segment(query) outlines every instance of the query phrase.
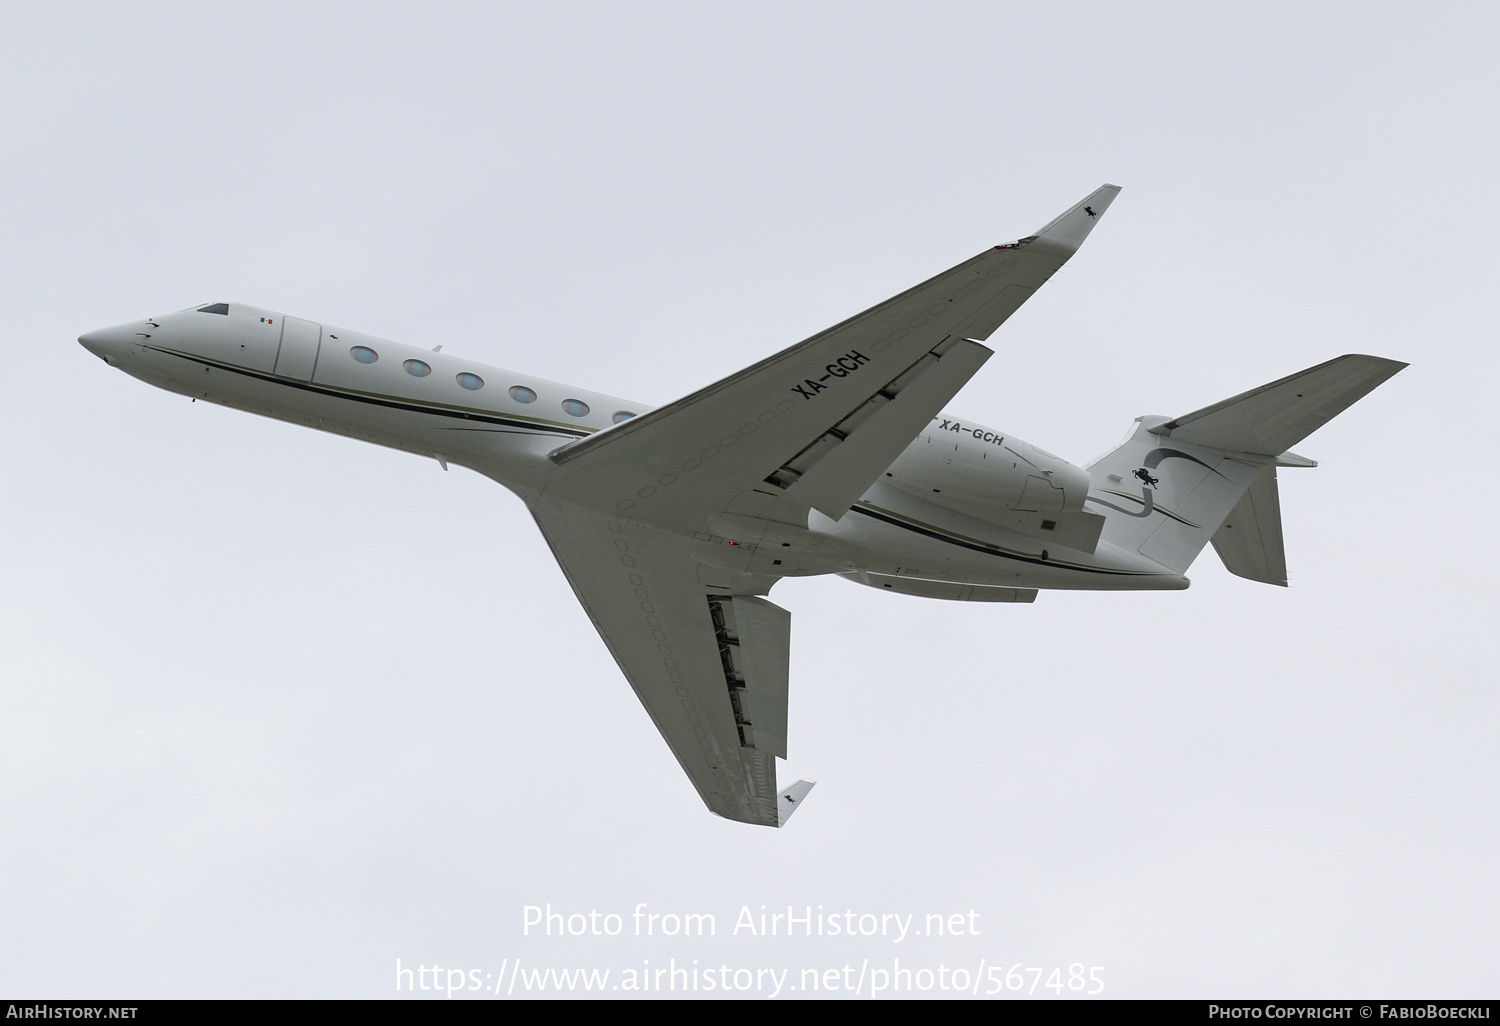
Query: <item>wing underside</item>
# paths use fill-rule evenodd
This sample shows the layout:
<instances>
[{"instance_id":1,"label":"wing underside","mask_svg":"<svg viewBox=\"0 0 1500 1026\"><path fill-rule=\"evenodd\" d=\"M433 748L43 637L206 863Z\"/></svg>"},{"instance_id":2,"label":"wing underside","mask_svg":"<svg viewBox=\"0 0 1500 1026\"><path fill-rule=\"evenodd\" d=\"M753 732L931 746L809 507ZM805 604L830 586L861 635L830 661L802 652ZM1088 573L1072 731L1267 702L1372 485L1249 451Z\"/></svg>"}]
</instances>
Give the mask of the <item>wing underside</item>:
<instances>
[{"instance_id":1,"label":"wing underside","mask_svg":"<svg viewBox=\"0 0 1500 1026\"><path fill-rule=\"evenodd\" d=\"M696 530L755 491L774 497L774 503L756 501L756 515L795 523L812 507L837 520L977 370L991 352L974 340L987 338L1067 261L1119 190L1105 185L1033 236L988 250L852 318L684 398L554 451L548 494L587 506Z\"/></svg>"},{"instance_id":2,"label":"wing underside","mask_svg":"<svg viewBox=\"0 0 1500 1026\"><path fill-rule=\"evenodd\" d=\"M651 718L709 808L727 819L775 827L786 817L778 811L775 757L786 757L790 613L748 590L769 583L702 566L692 556L692 541L649 529L625 518L545 498L533 514L580 601Z\"/></svg>"},{"instance_id":3,"label":"wing underside","mask_svg":"<svg viewBox=\"0 0 1500 1026\"><path fill-rule=\"evenodd\" d=\"M704 554L700 541L722 542L714 526L734 521L735 537L755 539L771 530L806 529L810 509L839 520L992 354L978 342L993 333L1073 254L1119 190L1105 185L1030 237L989 250L838 325L686 397L554 451L553 467L531 510L583 606L657 727L710 810L731 820L780 826L813 785L802 780L778 793L775 760L786 757L790 615L763 597L778 579L719 568L750 565L748 544L739 563ZM1007 590L984 600L1029 601L1029 596Z\"/></svg>"}]
</instances>

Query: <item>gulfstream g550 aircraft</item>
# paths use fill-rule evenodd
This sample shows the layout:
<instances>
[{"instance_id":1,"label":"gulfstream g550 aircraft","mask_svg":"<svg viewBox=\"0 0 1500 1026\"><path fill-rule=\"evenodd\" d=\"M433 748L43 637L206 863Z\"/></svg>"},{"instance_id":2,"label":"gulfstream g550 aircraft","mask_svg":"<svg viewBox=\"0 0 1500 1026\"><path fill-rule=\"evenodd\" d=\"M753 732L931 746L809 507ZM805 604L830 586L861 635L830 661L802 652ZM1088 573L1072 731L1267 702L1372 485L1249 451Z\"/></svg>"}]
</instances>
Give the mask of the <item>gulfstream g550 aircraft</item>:
<instances>
[{"instance_id":1,"label":"gulfstream g550 aircraft","mask_svg":"<svg viewBox=\"0 0 1500 1026\"><path fill-rule=\"evenodd\" d=\"M1129 440L1087 468L1078 468L1024 441L943 409L992 353L982 343L1074 253L1119 191L1107 184L1033 235L993 248L817 335L658 409L255 307L221 302L83 335L78 341L112 366L168 390L467 466L510 488L526 503L591 620L709 809L732 820L779 827L813 786L803 780L777 793L775 758L787 756L790 614L764 597L782 577L834 573L860 585L928 598L983 602L1032 602L1040 589L1184 589L1187 567L1209 541L1232 573L1269 584L1286 584L1275 469L1315 465L1287 450L1406 365L1372 356L1346 355L1181 417L1139 417Z\"/></svg>"}]
</instances>

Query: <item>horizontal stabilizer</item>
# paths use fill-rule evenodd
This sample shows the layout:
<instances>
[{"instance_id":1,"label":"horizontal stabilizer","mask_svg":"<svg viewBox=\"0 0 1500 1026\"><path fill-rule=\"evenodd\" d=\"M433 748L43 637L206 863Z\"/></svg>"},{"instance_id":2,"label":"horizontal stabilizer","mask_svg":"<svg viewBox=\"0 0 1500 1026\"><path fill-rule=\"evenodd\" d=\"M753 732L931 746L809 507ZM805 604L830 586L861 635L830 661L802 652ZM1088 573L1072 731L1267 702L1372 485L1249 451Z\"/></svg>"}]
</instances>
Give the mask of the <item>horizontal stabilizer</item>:
<instances>
[{"instance_id":1,"label":"horizontal stabilizer","mask_svg":"<svg viewBox=\"0 0 1500 1026\"><path fill-rule=\"evenodd\" d=\"M1212 538L1212 544L1229 572L1242 578L1283 587L1288 583L1275 464L1263 468Z\"/></svg>"},{"instance_id":2,"label":"horizontal stabilizer","mask_svg":"<svg viewBox=\"0 0 1500 1026\"><path fill-rule=\"evenodd\" d=\"M1408 365L1402 362L1365 355L1345 355L1151 428L1152 433L1184 442L1221 449L1277 457Z\"/></svg>"},{"instance_id":3,"label":"horizontal stabilizer","mask_svg":"<svg viewBox=\"0 0 1500 1026\"><path fill-rule=\"evenodd\" d=\"M785 826L791 816L815 785L816 781L799 780L777 794L778 827Z\"/></svg>"}]
</instances>

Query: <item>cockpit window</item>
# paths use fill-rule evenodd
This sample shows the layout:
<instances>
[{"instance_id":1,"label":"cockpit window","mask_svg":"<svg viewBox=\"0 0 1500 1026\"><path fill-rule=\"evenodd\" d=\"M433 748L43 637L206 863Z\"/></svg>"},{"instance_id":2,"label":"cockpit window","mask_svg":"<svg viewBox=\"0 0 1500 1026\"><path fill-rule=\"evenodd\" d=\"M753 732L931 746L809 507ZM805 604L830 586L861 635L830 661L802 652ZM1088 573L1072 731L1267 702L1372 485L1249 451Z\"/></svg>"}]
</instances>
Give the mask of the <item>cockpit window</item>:
<instances>
[{"instance_id":1,"label":"cockpit window","mask_svg":"<svg viewBox=\"0 0 1500 1026\"><path fill-rule=\"evenodd\" d=\"M229 308L227 303L216 303L197 309L197 312L224 315L228 314Z\"/></svg>"}]
</instances>

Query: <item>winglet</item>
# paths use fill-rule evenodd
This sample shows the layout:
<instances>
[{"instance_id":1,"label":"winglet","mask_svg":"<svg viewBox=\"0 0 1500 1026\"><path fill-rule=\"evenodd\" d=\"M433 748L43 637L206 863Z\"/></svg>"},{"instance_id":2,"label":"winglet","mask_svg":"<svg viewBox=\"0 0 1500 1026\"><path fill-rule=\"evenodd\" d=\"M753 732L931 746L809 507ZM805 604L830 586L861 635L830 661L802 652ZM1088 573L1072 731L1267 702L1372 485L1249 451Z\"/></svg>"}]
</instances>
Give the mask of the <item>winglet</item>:
<instances>
[{"instance_id":1,"label":"winglet","mask_svg":"<svg viewBox=\"0 0 1500 1026\"><path fill-rule=\"evenodd\" d=\"M779 792L776 801L778 813L778 827L784 826L806 796L815 785L816 781L798 780L798 781Z\"/></svg>"},{"instance_id":2,"label":"winglet","mask_svg":"<svg viewBox=\"0 0 1500 1026\"><path fill-rule=\"evenodd\" d=\"M1042 228L1031 239L1032 243L1043 242L1061 249L1066 256L1076 252L1096 223L1120 191L1120 186L1105 184Z\"/></svg>"}]
</instances>

